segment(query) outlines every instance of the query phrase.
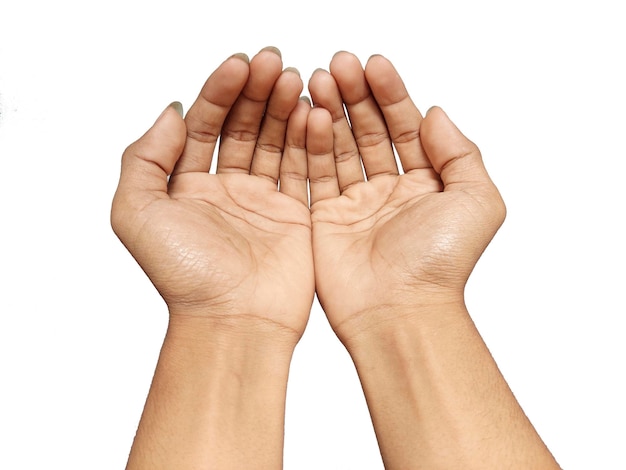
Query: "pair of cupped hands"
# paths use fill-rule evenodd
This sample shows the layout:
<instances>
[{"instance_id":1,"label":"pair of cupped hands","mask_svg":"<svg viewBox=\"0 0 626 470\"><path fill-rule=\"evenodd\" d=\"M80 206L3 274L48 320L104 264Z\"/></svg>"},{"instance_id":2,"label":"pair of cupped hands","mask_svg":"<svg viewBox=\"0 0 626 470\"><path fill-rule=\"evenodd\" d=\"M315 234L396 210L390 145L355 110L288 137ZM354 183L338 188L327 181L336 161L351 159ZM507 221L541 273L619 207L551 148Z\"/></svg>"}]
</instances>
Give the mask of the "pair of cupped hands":
<instances>
[{"instance_id":1,"label":"pair of cupped hands","mask_svg":"<svg viewBox=\"0 0 626 470\"><path fill-rule=\"evenodd\" d=\"M167 302L171 318L190 318L223 326L227 331L266 335L295 345L305 330L315 293L338 337L347 344L365 331L418 319L421 312L447 305L462 304L465 284L478 259L505 218L504 203L484 167L478 148L460 132L441 109L433 106L423 117L391 62L381 55L371 56L364 67L352 53L340 52L333 56L328 70L316 69L307 85L313 102L300 97L304 84L296 68L284 68L279 50L268 46L249 60L245 54L236 54L224 61L209 77L196 100L183 119L179 102L168 106L153 126L124 152L120 181L112 204L112 227ZM211 165L216 152L215 173Z\"/></svg>"}]
</instances>

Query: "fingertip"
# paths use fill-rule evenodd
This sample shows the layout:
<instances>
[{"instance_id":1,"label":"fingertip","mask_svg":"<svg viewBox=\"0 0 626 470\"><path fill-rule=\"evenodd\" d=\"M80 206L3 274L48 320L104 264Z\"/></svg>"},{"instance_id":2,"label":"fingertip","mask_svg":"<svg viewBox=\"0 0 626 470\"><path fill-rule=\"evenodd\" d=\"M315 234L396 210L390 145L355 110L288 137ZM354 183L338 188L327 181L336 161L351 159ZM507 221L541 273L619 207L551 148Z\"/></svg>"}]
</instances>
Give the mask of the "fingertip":
<instances>
[{"instance_id":1,"label":"fingertip","mask_svg":"<svg viewBox=\"0 0 626 470\"><path fill-rule=\"evenodd\" d=\"M306 147L308 152L314 155L330 153L333 149L333 141L332 118L331 114L327 109L317 106L313 106L310 110L307 117Z\"/></svg>"},{"instance_id":2,"label":"fingertip","mask_svg":"<svg viewBox=\"0 0 626 470\"><path fill-rule=\"evenodd\" d=\"M450 126L451 124L456 128L445 111L439 106L433 105L428 109L424 115L423 121L421 125L421 131L422 135L424 132L428 133L431 127L438 128L436 127L442 128L442 126Z\"/></svg>"},{"instance_id":3,"label":"fingertip","mask_svg":"<svg viewBox=\"0 0 626 470\"><path fill-rule=\"evenodd\" d=\"M180 116L181 117L183 117L183 107L182 103L178 101L171 102L169 106L175 110Z\"/></svg>"},{"instance_id":4,"label":"fingertip","mask_svg":"<svg viewBox=\"0 0 626 470\"><path fill-rule=\"evenodd\" d=\"M370 55L366 63L366 65L372 63L380 61L385 62L391 62L384 55L377 53Z\"/></svg>"},{"instance_id":5,"label":"fingertip","mask_svg":"<svg viewBox=\"0 0 626 470\"><path fill-rule=\"evenodd\" d=\"M298 89L297 90L297 96L301 93L304 87L304 84L298 69L293 67L286 67L282 72L278 79L287 86L294 90Z\"/></svg>"},{"instance_id":6,"label":"fingertip","mask_svg":"<svg viewBox=\"0 0 626 470\"><path fill-rule=\"evenodd\" d=\"M433 111L437 112L436 110L444 111L443 110L441 110L441 108L435 105L433 105L426 111L425 116L426 116L432 112Z\"/></svg>"},{"instance_id":7,"label":"fingertip","mask_svg":"<svg viewBox=\"0 0 626 470\"><path fill-rule=\"evenodd\" d=\"M482 161L480 151L474 142L467 138L452 121L444 110L437 106L433 106L427 112L421 124L420 134L422 145L436 172L440 174L445 184L486 178L486 173Z\"/></svg>"},{"instance_id":8,"label":"fingertip","mask_svg":"<svg viewBox=\"0 0 626 470\"><path fill-rule=\"evenodd\" d=\"M268 46L261 49L258 53L254 55L250 61L251 66L265 67L269 67L274 68L280 66L281 72L283 68L282 56L281 51L277 48L273 46Z\"/></svg>"},{"instance_id":9,"label":"fingertip","mask_svg":"<svg viewBox=\"0 0 626 470\"><path fill-rule=\"evenodd\" d=\"M441 107L435 105L430 107L425 114L421 127L422 134L425 132L430 139L426 139L432 144L442 141L445 137L452 138L455 142L459 140L468 140L460 131ZM426 145L429 145L428 141Z\"/></svg>"},{"instance_id":10,"label":"fingertip","mask_svg":"<svg viewBox=\"0 0 626 470\"><path fill-rule=\"evenodd\" d=\"M234 89L241 89L245 84L249 76L250 70L251 60L247 54L243 53L235 53L222 62L222 63L211 75L207 80L201 92L201 94L206 91L207 86L214 81L214 76L227 75L231 77L230 84Z\"/></svg>"},{"instance_id":11,"label":"fingertip","mask_svg":"<svg viewBox=\"0 0 626 470\"><path fill-rule=\"evenodd\" d=\"M312 108L310 99L305 96L300 96L294 108L289 117L288 124L288 128L295 123L297 127L302 129L302 140L304 146L304 137L306 134L306 128L307 124L308 116Z\"/></svg>"},{"instance_id":12,"label":"fingertip","mask_svg":"<svg viewBox=\"0 0 626 470\"><path fill-rule=\"evenodd\" d=\"M330 76L330 74L326 69L320 68L316 68L312 73L309 79L308 84L309 89L310 91L313 85L314 88L317 81L324 80L324 78L322 77Z\"/></svg>"},{"instance_id":13,"label":"fingertip","mask_svg":"<svg viewBox=\"0 0 626 470\"><path fill-rule=\"evenodd\" d=\"M182 117L182 104L179 102L173 102L164 109L153 125L143 136L130 146L125 153L130 158L136 160L141 160L151 164L157 165L166 175L170 175L176 163L182 152L185 143L186 131L185 123Z\"/></svg>"},{"instance_id":14,"label":"fingertip","mask_svg":"<svg viewBox=\"0 0 626 470\"><path fill-rule=\"evenodd\" d=\"M289 66L284 69L283 72L295 73L296 75L300 76L300 74L299 70L295 67Z\"/></svg>"},{"instance_id":15,"label":"fingertip","mask_svg":"<svg viewBox=\"0 0 626 470\"><path fill-rule=\"evenodd\" d=\"M282 54L279 48L278 48L274 46L266 46L259 51L259 54L265 52L270 52L276 55L280 58L282 59Z\"/></svg>"},{"instance_id":16,"label":"fingertip","mask_svg":"<svg viewBox=\"0 0 626 470\"><path fill-rule=\"evenodd\" d=\"M386 67L390 66L394 68L392 63L388 58L381 54L372 54L368 59L365 65L366 72L373 67L377 68L382 66Z\"/></svg>"},{"instance_id":17,"label":"fingertip","mask_svg":"<svg viewBox=\"0 0 626 470\"><path fill-rule=\"evenodd\" d=\"M236 53L232 55L227 59L234 59L232 58L238 59L248 64L249 64L250 60L248 55L244 53Z\"/></svg>"},{"instance_id":18,"label":"fingertip","mask_svg":"<svg viewBox=\"0 0 626 470\"><path fill-rule=\"evenodd\" d=\"M338 60L342 60L347 59L352 60L357 59L358 61L357 55L353 53L345 50L340 50L336 52L335 53L330 61L331 65Z\"/></svg>"},{"instance_id":19,"label":"fingertip","mask_svg":"<svg viewBox=\"0 0 626 470\"><path fill-rule=\"evenodd\" d=\"M162 139L172 139L172 141L181 140L183 145L184 143L185 131L186 129L183 117L183 107L182 103L178 101L174 101L167 106L155 123L151 130L155 129L157 126L163 134Z\"/></svg>"},{"instance_id":20,"label":"fingertip","mask_svg":"<svg viewBox=\"0 0 626 470\"><path fill-rule=\"evenodd\" d=\"M334 76L342 76L346 74L346 71L363 70L362 64L359 58L353 53L345 51L338 51L333 57L330 63L329 69L331 74Z\"/></svg>"},{"instance_id":21,"label":"fingertip","mask_svg":"<svg viewBox=\"0 0 626 470\"><path fill-rule=\"evenodd\" d=\"M330 130L332 136L332 116L330 112L326 109L320 106L313 106L309 114L308 119L308 125L312 127L316 132L323 130Z\"/></svg>"},{"instance_id":22,"label":"fingertip","mask_svg":"<svg viewBox=\"0 0 626 470\"><path fill-rule=\"evenodd\" d=\"M295 147L305 149L306 147L306 136L307 122L311 107L310 103L307 97L300 97L297 102L288 119L287 126L287 130L285 138L287 147Z\"/></svg>"}]
</instances>

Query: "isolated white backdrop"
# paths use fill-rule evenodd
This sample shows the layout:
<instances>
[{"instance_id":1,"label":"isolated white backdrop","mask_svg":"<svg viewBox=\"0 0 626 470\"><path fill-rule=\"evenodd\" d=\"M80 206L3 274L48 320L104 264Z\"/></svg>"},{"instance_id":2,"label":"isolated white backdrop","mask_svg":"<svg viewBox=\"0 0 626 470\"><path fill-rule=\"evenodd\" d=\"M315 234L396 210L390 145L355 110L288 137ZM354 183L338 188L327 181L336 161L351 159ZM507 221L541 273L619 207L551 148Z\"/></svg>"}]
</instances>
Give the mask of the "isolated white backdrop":
<instances>
[{"instance_id":1,"label":"isolated white backdrop","mask_svg":"<svg viewBox=\"0 0 626 470\"><path fill-rule=\"evenodd\" d=\"M375 52L393 60L421 109L440 104L483 152L486 165L508 204L508 219L480 261L468 285L468 303L472 315L519 401L562 466L569 470L599 468L626 469L624 383L625 249L624 138L626 126L625 17L617 1L456 1L406 2L402 0L287 2L113 1L105 2L1 0L0 7L0 210L0 469L123 469L151 379L166 324L166 308L157 293L109 228L108 214L123 148L148 128L167 104L178 99L188 109L208 74L226 57L240 51L252 55L267 44L281 48L285 65L298 67L306 81L316 67L325 67L336 50L350 50L364 61ZM383 468L361 390L349 357L334 336L316 302L307 330L294 356L288 391L285 455L286 470L343 469L375 470Z\"/></svg>"}]
</instances>

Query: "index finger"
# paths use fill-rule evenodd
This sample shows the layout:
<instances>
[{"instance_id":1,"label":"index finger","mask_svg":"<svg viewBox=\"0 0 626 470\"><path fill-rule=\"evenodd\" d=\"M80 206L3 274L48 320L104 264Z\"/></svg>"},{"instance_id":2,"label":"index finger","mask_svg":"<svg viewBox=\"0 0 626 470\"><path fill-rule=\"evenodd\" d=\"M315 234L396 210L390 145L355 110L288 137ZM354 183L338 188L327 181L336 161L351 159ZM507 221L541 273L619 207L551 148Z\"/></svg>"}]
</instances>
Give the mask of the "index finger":
<instances>
[{"instance_id":1,"label":"index finger","mask_svg":"<svg viewBox=\"0 0 626 470\"><path fill-rule=\"evenodd\" d=\"M246 84L249 73L249 61L247 55L239 53L232 56L222 63L208 78L194 103L186 115L187 137L183 152L172 174L191 172L209 172L213 156L222 127L226 117Z\"/></svg>"}]
</instances>

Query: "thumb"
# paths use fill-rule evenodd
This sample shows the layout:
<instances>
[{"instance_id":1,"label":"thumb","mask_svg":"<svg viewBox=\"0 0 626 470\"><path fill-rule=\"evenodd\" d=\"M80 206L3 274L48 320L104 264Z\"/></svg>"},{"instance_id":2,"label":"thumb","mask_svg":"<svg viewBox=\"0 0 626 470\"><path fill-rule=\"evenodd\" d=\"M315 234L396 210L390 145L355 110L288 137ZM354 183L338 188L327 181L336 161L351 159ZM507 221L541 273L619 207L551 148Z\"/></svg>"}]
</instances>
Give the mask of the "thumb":
<instances>
[{"instance_id":1,"label":"thumb","mask_svg":"<svg viewBox=\"0 0 626 470\"><path fill-rule=\"evenodd\" d=\"M429 110L421 123L420 134L423 147L435 171L439 174L444 186L444 191L462 191L469 195L490 213L496 226L500 225L505 218L506 208L499 192L489 176L483 162L481 154L477 146L460 132L440 107L434 107Z\"/></svg>"},{"instance_id":2,"label":"thumb","mask_svg":"<svg viewBox=\"0 0 626 470\"><path fill-rule=\"evenodd\" d=\"M172 171L176 162L182 153L186 137L186 128L182 116L182 105L175 101L165 109L153 125L143 136L126 148L123 154L119 183L113 201L111 211L111 223L116 233L123 231L131 219L130 215L135 214L156 198L167 197L168 176Z\"/></svg>"},{"instance_id":3,"label":"thumb","mask_svg":"<svg viewBox=\"0 0 626 470\"><path fill-rule=\"evenodd\" d=\"M440 176L444 185L444 190L459 189L467 190L469 186L486 183L493 185L485 169L479 149L475 144L462 134L441 108L434 107L429 109L421 124L420 135L423 147L434 169Z\"/></svg>"},{"instance_id":4,"label":"thumb","mask_svg":"<svg viewBox=\"0 0 626 470\"><path fill-rule=\"evenodd\" d=\"M167 180L183 150L186 137L186 128L182 116L182 105L178 102L173 102L164 110L154 124L142 137L127 147L122 157L122 166L120 180L120 188L131 192L140 191L150 191L167 192Z\"/></svg>"}]
</instances>

